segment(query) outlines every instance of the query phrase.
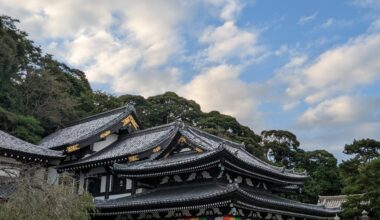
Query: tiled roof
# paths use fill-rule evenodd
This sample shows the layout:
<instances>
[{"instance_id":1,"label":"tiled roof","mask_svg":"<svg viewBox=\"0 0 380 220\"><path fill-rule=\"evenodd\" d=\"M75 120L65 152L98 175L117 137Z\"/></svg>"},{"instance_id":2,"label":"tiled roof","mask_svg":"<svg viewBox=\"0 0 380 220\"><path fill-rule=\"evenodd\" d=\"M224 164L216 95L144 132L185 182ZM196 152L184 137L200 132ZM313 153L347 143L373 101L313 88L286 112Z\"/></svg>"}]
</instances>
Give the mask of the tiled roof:
<instances>
[{"instance_id":1,"label":"tiled roof","mask_svg":"<svg viewBox=\"0 0 380 220\"><path fill-rule=\"evenodd\" d=\"M192 144L205 150L200 156L190 156L190 158L185 157L176 159L174 158L168 160L164 159L144 160L124 165L118 167L124 166L127 170L133 167L140 169L157 168L163 166L175 166L182 163L186 163L193 160L199 160L206 157L209 154L213 154L219 151L223 150L227 152L242 163L259 169L266 173L272 173L278 176L283 177L296 179L302 181L307 178L306 173L298 173L279 167L271 165L255 157L245 150L244 146L207 133L193 127L185 125L179 122L173 122L173 123L138 131L120 138L114 143L100 151L74 162L59 166L62 169L80 166L86 164L93 164L106 161L107 165L112 165L113 162L119 161L118 158L126 158L131 155L140 153L146 151L151 150L164 142L171 142L178 133L186 138Z\"/></svg>"},{"instance_id":2,"label":"tiled roof","mask_svg":"<svg viewBox=\"0 0 380 220\"><path fill-rule=\"evenodd\" d=\"M298 177L301 176L307 176L306 173L299 173L292 170L288 170L282 167L277 167L265 162L246 151L244 146L234 142L212 135L198 129L190 126L186 126L187 129L183 129L191 132L184 132L181 130L182 133L192 141L193 141L201 146L205 146L205 142L209 145L211 149L218 149L222 143L224 148L241 160L251 165L273 172L283 175Z\"/></svg>"},{"instance_id":3,"label":"tiled roof","mask_svg":"<svg viewBox=\"0 0 380 220\"><path fill-rule=\"evenodd\" d=\"M347 201L347 195L339 195L335 196L319 196L318 203L319 205L323 205L328 208L342 208L342 204Z\"/></svg>"},{"instance_id":4,"label":"tiled roof","mask_svg":"<svg viewBox=\"0 0 380 220\"><path fill-rule=\"evenodd\" d=\"M87 157L72 163L60 166L60 168L71 166L75 166L83 164L98 162L98 161L111 160L116 158L125 156L148 150L155 147L164 140L168 139L176 131L176 127L175 123L165 125L156 127L135 132L131 134L128 134L109 146Z\"/></svg>"},{"instance_id":5,"label":"tiled roof","mask_svg":"<svg viewBox=\"0 0 380 220\"><path fill-rule=\"evenodd\" d=\"M61 152L43 148L33 144L27 142L13 136L2 131L0 131L0 155L10 154L19 155L25 155L37 157L52 158L61 158L63 157Z\"/></svg>"},{"instance_id":6,"label":"tiled roof","mask_svg":"<svg viewBox=\"0 0 380 220\"><path fill-rule=\"evenodd\" d=\"M182 153L165 158L163 158L152 160L146 160L125 164L115 164L113 169L117 172L129 172L136 173L139 171L149 172L149 170L156 170L181 166L203 160L208 157L215 155L219 152L224 151L232 157L242 163L247 164L247 167L252 167L251 171L261 170L271 177L270 173L275 174L279 178L291 178L293 183L295 181L301 182L307 178L306 173L298 173L271 165L255 157L251 154L247 152L243 146L206 133L189 126L180 126L178 132L188 140L192 144L206 150L202 153ZM213 160L221 159L222 155ZM152 144L151 148L157 146ZM125 142L128 142L128 138L126 138Z\"/></svg>"},{"instance_id":7,"label":"tiled roof","mask_svg":"<svg viewBox=\"0 0 380 220\"><path fill-rule=\"evenodd\" d=\"M130 114L134 110L131 106L127 105L128 106L119 108L106 112L83 119L67 127L61 129L53 133L46 137L40 142L40 146L47 148L53 148L65 145L76 144L80 141L84 140L98 133L111 127L116 123L120 122L126 115Z\"/></svg>"},{"instance_id":8,"label":"tiled roof","mask_svg":"<svg viewBox=\"0 0 380 220\"><path fill-rule=\"evenodd\" d=\"M114 166L114 170L132 170L138 172L142 170L156 169L160 168L164 168L173 166L177 166L195 161L204 159L205 158L215 154L218 151L210 151L201 154L190 152L176 154L168 158L165 158L157 160L143 160L128 164L121 164L115 163Z\"/></svg>"},{"instance_id":9,"label":"tiled roof","mask_svg":"<svg viewBox=\"0 0 380 220\"><path fill-rule=\"evenodd\" d=\"M184 206L192 202L196 202L200 205L205 202L215 201L219 201L223 198L232 201L238 201L237 204L242 204L247 203L256 207L257 210L272 208L278 212L286 213L290 211L299 215L333 216L340 210L334 209L328 209L324 206L307 204L287 199L274 195L267 191L256 189L252 189L240 186L236 183L229 184L213 181L208 182L179 184L174 186L163 186L147 191L143 193L112 200L96 200L96 207L100 209L104 212L117 208L122 208L125 210L131 210L148 209L151 207L156 207L159 205L163 207Z\"/></svg>"}]
</instances>

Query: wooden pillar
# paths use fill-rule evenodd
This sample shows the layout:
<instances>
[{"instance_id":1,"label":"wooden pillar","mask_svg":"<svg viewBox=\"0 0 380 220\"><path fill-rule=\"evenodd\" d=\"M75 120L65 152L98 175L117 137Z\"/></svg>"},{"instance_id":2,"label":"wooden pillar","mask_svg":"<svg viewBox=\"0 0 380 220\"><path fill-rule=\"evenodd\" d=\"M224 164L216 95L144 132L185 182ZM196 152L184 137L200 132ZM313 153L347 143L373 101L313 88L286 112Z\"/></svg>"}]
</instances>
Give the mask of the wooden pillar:
<instances>
[{"instance_id":1,"label":"wooden pillar","mask_svg":"<svg viewBox=\"0 0 380 220\"><path fill-rule=\"evenodd\" d=\"M80 195L84 193L84 188L85 180L84 173L82 172L80 172L79 177L79 181L78 194L80 194Z\"/></svg>"},{"instance_id":2,"label":"wooden pillar","mask_svg":"<svg viewBox=\"0 0 380 220\"><path fill-rule=\"evenodd\" d=\"M137 186L137 181L133 179L132 180L132 187L131 194L134 195L136 194Z\"/></svg>"},{"instance_id":3,"label":"wooden pillar","mask_svg":"<svg viewBox=\"0 0 380 220\"><path fill-rule=\"evenodd\" d=\"M109 195L110 183L110 176L112 175L108 174L107 173L106 180L106 184L105 188L106 186L105 191L105 199L109 199Z\"/></svg>"},{"instance_id":4,"label":"wooden pillar","mask_svg":"<svg viewBox=\"0 0 380 220\"><path fill-rule=\"evenodd\" d=\"M89 180L87 176L85 179L85 192L90 192L88 190Z\"/></svg>"}]
</instances>

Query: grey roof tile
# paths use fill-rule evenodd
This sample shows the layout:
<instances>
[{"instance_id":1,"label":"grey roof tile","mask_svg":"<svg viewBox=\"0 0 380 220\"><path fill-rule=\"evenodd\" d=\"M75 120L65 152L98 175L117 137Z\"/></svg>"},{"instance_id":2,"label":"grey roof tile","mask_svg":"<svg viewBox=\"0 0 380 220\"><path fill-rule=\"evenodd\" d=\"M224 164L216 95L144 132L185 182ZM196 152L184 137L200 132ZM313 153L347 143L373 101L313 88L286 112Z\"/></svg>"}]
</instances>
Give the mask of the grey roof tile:
<instances>
[{"instance_id":1,"label":"grey roof tile","mask_svg":"<svg viewBox=\"0 0 380 220\"><path fill-rule=\"evenodd\" d=\"M53 133L46 137L40 142L40 146L47 148L52 148L65 145L71 144L75 144L80 141L90 137L93 135L98 133L122 119L132 110L127 107L120 108L89 117L81 120L67 127L61 129Z\"/></svg>"},{"instance_id":2,"label":"grey roof tile","mask_svg":"<svg viewBox=\"0 0 380 220\"><path fill-rule=\"evenodd\" d=\"M218 149L221 144L224 148L241 160L251 165L273 172L277 173L281 175L285 175L297 177L302 176L306 176L306 173L297 173L291 170L287 170L281 167L274 166L254 156L250 153L246 151L244 146L240 144L218 137L207 133L193 127L187 126L187 129L180 130L182 133L192 141L193 141L201 146L205 146L212 150Z\"/></svg>"},{"instance_id":3,"label":"grey roof tile","mask_svg":"<svg viewBox=\"0 0 380 220\"><path fill-rule=\"evenodd\" d=\"M148 169L152 169L163 168L172 166L176 166L203 159L216 153L216 151L208 151L210 152L205 152L201 154L192 152L190 153L180 153L172 156L168 158L164 158L157 160L147 160L139 161L134 163L126 164L114 164L114 169L116 170L120 169L121 170L132 170L136 171Z\"/></svg>"},{"instance_id":4,"label":"grey roof tile","mask_svg":"<svg viewBox=\"0 0 380 220\"><path fill-rule=\"evenodd\" d=\"M121 157L134 154L140 152L147 150L151 148L155 147L164 140L168 138L175 133L176 129L176 125L173 123L165 125L144 130L134 132L123 137L116 142L107 147L102 150L91 155L78 161L62 166L63 167L95 162L109 159L113 159L117 157Z\"/></svg>"},{"instance_id":5,"label":"grey roof tile","mask_svg":"<svg viewBox=\"0 0 380 220\"><path fill-rule=\"evenodd\" d=\"M48 149L29 143L13 136L2 131L0 131L0 152L5 152L3 153L10 151L14 153L15 154L19 153L22 154L27 154L42 157L46 157L59 158L63 157L61 152Z\"/></svg>"},{"instance_id":6,"label":"grey roof tile","mask_svg":"<svg viewBox=\"0 0 380 220\"><path fill-rule=\"evenodd\" d=\"M176 204L193 201L200 201L201 199L220 198L218 197L232 192L236 192L251 199L249 203L265 205L265 207L278 207L278 211L282 210L286 211L290 209L297 210L303 214L319 213L320 214L333 216L340 211L337 209L329 209L323 206L317 205L307 204L277 196L267 191L259 189L254 189L241 186L236 183L229 184L213 181L199 183L198 182L182 184L162 186L143 193L111 200L96 200L95 202L97 207L101 209L107 209L119 207L130 208L135 208L140 207L146 209L151 205L159 205ZM229 194L233 197L238 198L236 194Z\"/></svg>"}]
</instances>

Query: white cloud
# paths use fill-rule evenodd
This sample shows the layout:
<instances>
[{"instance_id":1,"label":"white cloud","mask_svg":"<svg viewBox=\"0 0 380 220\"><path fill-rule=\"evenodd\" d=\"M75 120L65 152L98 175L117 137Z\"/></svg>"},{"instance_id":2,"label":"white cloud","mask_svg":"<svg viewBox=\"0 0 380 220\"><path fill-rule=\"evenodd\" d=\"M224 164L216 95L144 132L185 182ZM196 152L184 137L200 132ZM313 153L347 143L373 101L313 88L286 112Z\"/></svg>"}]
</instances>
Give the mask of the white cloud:
<instances>
[{"instance_id":1,"label":"white cloud","mask_svg":"<svg viewBox=\"0 0 380 220\"><path fill-rule=\"evenodd\" d=\"M380 1L378 0L352 0L352 2L353 4L361 7L370 8L376 8L376 9L380 8Z\"/></svg>"},{"instance_id":2,"label":"white cloud","mask_svg":"<svg viewBox=\"0 0 380 220\"><path fill-rule=\"evenodd\" d=\"M227 65L221 65L209 68L197 76L180 90L180 94L186 97L197 101L202 106L202 110L206 111L217 110L223 113L234 116L245 122L249 122L252 126L257 127L260 122L261 115L257 109L259 103L257 93L255 95L253 86L244 82L239 79L240 69L239 67Z\"/></svg>"},{"instance_id":3,"label":"white cloud","mask_svg":"<svg viewBox=\"0 0 380 220\"><path fill-rule=\"evenodd\" d=\"M323 28L327 28L333 25L334 21L334 19L333 18L329 18L329 19L325 21L322 25Z\"/></svg>"},{"instance_id":4,"label":"white cloud","mask_svg":"<svg viewBox=\"0 0 380 220\"><path fill-rule=\"evenodd\" d=\"M106 53L113 50L117 47L120 47L120 43L115 40L111 34L103 30L99 30L98 32L92 35L87 34L85 35L83 34L78 36L72 41L67 44L67 58L69 62L75 65L85 65L89 63L93 63L99 55L100 57L102 53Z\"/></svg>"},{"instance_id":5,"label":"white cloud","mask_svg":"<svg viewBox=\"0 0 380 220\"><path fill-rule=\"evenodd\" d=\"M303 16L298 20L298 24L302 26L314 20L315 20L318 15L318 12L316 12L311 15L307 16Z\"/></svg>"},{"instance_id":6,"label":"white cloud","mask_svg":"<svg viewBox=\"0 0 380 220\"><path fill-rule=\"evenodd\" d=\"M178 92L178 89L182 87L181 80L181 73L178 69L174 68L170 68L162 71L158 70L155 72L127 72L119 77L119 78L112 82L112 89L120 94L138 94L146 97L154 95L161 94L167 91L171 91Z\"/></svg>"},{"instance_id":7,"label":"white cloud","mask_svg":"<svg viewBox=\"0 0 380 220\"><path fill-rule=\"evenodd\" d=\"M333 28L331 27L337 28L341 28L346 27L352 25L352 23L351 21L343 20L338 20L334 18L330 18L328 19L323 23L322 23L320 27L323 28Z\"/></svg>"},{"instance_id":8,"label":"white cloud","mask_svg":"<svg viewBox=\"0 0 380 220\"><path fill-rule=\"evenodd\" d=\"M149 67L156 67L166 63L171 55L180 51L181 49L181 45L178 27L182 20L188 16L187 10L191 10L191 5L179 2L159 1L149 1L144 4L140 3L128 4L124 13L126 17L124 27L127 33L133 42L140 46L140 50L144 51L142 61L144 66Z\"/></svg>"},{"instance_id":9,"label":"white cloud","mask_svg":"<svg viewBox=\"0 0 380 220\"><path fill-rule=\"evenodd\" d=\"M225 62L236 57L242 59L252 59L263 49L258 46L258 33L251 31L242 30L236 26L233 21L227 21L222 25L218 27L210 27L204 32L200 38L200 42L209 44L209 47L205 51L207 59L211 61L218 62Z\"/></svg>"},{"instance_id":10,"label":"white cloud","mask_svg":"<svg viewBox=\"0 0 380 220\"><path fill-rule=\"evenodd\" d=\"M374 34L368 36L364 35L351 40L344 45L327 51L320 55L316 61L300 70L298 68L299 74L294 74L290 79L286 93L292 97L299 98L305 97L305 101L310 104L318 102L343 92L349 92L354 88L361 85L367 85L372 83L380 77L380 49L380 34Z\"/></svg>"},{"instance_id":11,"label":"white cloud","mask_svg":"<svg viewBox=\"0 0 380 220\"><path fill-rule=\"evenodd\" d=\"M219 18L225 21L232 21L236 20L237 16L238 16L245 5L243 3L241 0L209 0L205 2L210 4L218 9L218 14ZM244 3L252 3L252 1L245 1Z\"/></svg>"},{"instance_id":12,"label":"white cloud","mask_svg":"<svg viewBox=\"0 0 380 220\"><path fill-rule=\"evenodd\" d=\"M236 17L238 13L242 10L243 6L241 2L240 1L232 0L227 0L227 3L222 10L220 16L223 19L227 21L231 20L235 20Z\"/></svg>"},{"instance_id":13,"label":"white cloud","mask_svg":"<svg viewBox=\"0 0 380 220\"><path fill-rule=\"evenodd\" d=\"M293 68L298 67L302 65L308 60L308 56L304 54L297 54L297 55L292 56L289 62L283 67L286 68Z\"/></svg>"},{"instance_id":14,"label":"white cloud","mask_svg":"<svg viewBox=\"0 0 380 220\"><path fill-rule=\"evenodd\" d=\"M380 18L378 19L377 19L371 23L370 28L369 26L369 31L372 32L376 32L380 31Z\"/></svg>"},{"instance_id":15,"label":"white cloud","mask_svg":"<svg viewBox=\"0 0 380 220\"><path fill-rule=\"evenodd\" d=\"M169 90L178 90L180 86L190 87L198 85L202 79L210 79L213 68L217 72L222 72L220 66L212 67L211 62L226 62L230 59L250 59L258 53L257 32L249 30L243 30L235 24L235 20L244 6L242 2L230 0L211 0L210 10L218 10L217 17L222 20L222 25L218 27L208 27L203 33L199 40L208 48L202 52L206 54L207 60L205 64L211 70L201 73L192 80L188 86L181 83L181 73L172 63L170 59L175 56L176 60L183 55L184 40L181 31L182 26L196 14L193 7L201 2L194 2L178 1L174 2L164 1L116 1L111 4L99 0L95 0L90 4L72 0L56 2L31 0L26 2L20 0L10 1L0 0L1 12L20 18L24 27L32 34L32 38L46 42L50 51L59 52L59 57L73 65L85 71L91 83L98 83L107 84L116 94L127 93L138 93L146 96L160 93ZM205 109L222 110L220 102L208 103L202 101ZM233 112L230 108L227 113L239 114L236 108ZM233 77L237 84L244 82L238 81L238 74ZM252 105L248 102L242 105ZM234 70L235 74L241 72ZM233 99L238 99L237 94ZM247 115L246 112L239 115Z\"/></svg>"},{"instance_id":16,"label":"white cloud","mask_svg":"<svg viewBox=\"0 0 380 220\"><path fill-rule=\"evenodd\" d=\"M63 38L72 37L79 33L92 32L96 31L109 25L112 21L112 15L109 11L108 5L103 1L95 0L90 4L85 4L81 1L70 0L64 1L31 0L29 1L16 0L12 1L1 0L0 3L2 10L0 9L1 13L12 15L22 20L21 25L26 30L36 39L47 38Z\"/></svg>"},{"instance_id":17,"label":"white cloud","mask_svg":"<svg viewBox=\"0 0 380 220\"><path fill-rule=\"evenodd\" d=\"M369 122L380 119L378 114L379 112L378 110L380 106L380 99L376 99L372 98L355 96L352 97L348 96L339 96L341 97L326 100L314 107L311 107L308 109L299 117L298 122L299 125L307 127L316 127L326 125L332 125L354 123L358 123Z\"/></svg>"}]
</instances>

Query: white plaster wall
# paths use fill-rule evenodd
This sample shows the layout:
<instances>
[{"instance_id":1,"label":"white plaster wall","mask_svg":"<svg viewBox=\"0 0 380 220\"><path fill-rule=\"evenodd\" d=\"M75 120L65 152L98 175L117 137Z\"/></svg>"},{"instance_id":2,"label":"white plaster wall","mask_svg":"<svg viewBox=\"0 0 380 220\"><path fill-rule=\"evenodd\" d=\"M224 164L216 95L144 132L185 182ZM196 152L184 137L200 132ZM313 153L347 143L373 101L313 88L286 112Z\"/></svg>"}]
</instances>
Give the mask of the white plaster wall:
<instances>
[{"instance_id":1,"label":"white plaster wall","mask_svg":"<svg viewBox=\"0 0 380 220\"><path fill-rule=\"evenodd\" d=\"M93 150L96 152L101 150L108 146L114 142L118 139L118 135L114 134L112 134L108 136L105 140L97 142L95 142L93 146Z\"/></svg>"}]
</instances>

